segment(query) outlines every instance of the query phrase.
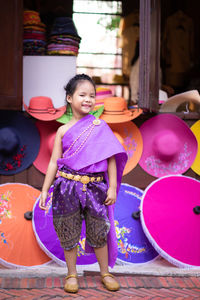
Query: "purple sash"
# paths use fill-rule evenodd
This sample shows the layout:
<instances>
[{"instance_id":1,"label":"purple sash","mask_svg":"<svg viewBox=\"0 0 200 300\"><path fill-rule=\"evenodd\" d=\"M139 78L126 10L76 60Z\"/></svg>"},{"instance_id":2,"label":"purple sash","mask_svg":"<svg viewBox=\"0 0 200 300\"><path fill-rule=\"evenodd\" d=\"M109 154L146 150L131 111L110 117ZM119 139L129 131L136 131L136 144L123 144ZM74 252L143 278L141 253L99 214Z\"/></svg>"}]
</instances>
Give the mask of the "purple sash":
<instances>
[{"instance_id":1,"label":"purple sash","mask_svg":"<svg viewBox=\"0 0 200 300\"><path fill-rule=\"evenodd\" d=\"M96 118L92 115L87 115L80 120L67 131L63 137L62 141L63 153L63 157L57 160L58 170L65 166L66 166L74 170L89 173L96 173L103 172L108 183L107 164L107 159L115 154L117 169L117 193L118 193L121 182L123 171L127 161L127 156L126 152L105 121L101 120L99 125L93 125L93 122ZM114 221L114 205L110 206L107 206L109 219L111 226L108 236L108 240L109 266L113 267L117 257L117 242ZM91 247L87 246L86 248L88 252L92 251Z\"/></svg>"}]
</instances>

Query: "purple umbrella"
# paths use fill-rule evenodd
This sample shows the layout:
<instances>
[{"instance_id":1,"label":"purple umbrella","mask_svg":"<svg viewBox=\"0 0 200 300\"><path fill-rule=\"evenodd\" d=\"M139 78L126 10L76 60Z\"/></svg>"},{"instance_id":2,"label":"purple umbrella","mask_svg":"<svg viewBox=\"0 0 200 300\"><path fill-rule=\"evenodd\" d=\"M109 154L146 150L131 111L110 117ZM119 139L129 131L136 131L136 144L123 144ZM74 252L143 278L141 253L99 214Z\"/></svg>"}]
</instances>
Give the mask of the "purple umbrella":
<instances>
[{"instance_id":1,"label":"purple umbrella","mask_svg":"<svg viewBox=\"0 0 200 300\"><path fill-rule=\"evenodd\" d=\"M140 189L130 185L122 183L119 192L117 200L115 206L115 215L114 213L115 225L118 242L118 253L117 262L124 264L141 264L150 262L158 257L159 255L155 250L145 235L141 225L140 218L134 218L133 213L137 214L140 210L140 206L141 200L143 193Z\"/></svg>"},{"instance_id":2,"label":"purple umbrella","mask_svg":"<svg viewBox=\"0 0 200 300\"><path fill-rule=\"evenodd\" d=\"M53 225L52 202L53 186L51 186L48 193L49 194L46 202L47 204L47 211L41 210L39 207L39 197L37 200L33 208L33 220L32 218L33 229L37 240L40 246L47 255L53 260L57 263L62 266L66 266L63 248L60 246L60 242L58 238ZM97 262L96 257L94 253L85 253L85 223L83 222L82 230L78 246L77 253L77 265L83 265L92 264Z\"/></svg>"}]
</instances>

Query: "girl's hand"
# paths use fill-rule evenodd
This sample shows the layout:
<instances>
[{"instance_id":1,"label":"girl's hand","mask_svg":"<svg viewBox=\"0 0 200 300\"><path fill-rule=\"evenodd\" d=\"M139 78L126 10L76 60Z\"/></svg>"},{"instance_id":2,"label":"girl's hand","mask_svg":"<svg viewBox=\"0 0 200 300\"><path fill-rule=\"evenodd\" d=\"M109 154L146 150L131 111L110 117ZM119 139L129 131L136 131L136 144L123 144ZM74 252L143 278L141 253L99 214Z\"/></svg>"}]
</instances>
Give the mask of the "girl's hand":
<instances>
[{"instance_id":1,"label":"girl's hand","mask_svg":"<svg viewBox=\"0 0 200 300\"><path fill-rule=\"evenodd\" d=\"M39 206L41 208L39 209L46 210L46 205L45 204L48 193L49 192L42 191L41 195L40 196Z\"/></svg>"},{"instance_id":2,"label":"girl's hand","mask_svg":"<svg viewBox=\"0 0 200 300\"><path fill-rule=\"evenodd\" d=\"M105 205L111 205L115 203L116 201L116 188L109 187L107 193L107 197L105 201L104 202Z\"/></svg>"}]
</instances>

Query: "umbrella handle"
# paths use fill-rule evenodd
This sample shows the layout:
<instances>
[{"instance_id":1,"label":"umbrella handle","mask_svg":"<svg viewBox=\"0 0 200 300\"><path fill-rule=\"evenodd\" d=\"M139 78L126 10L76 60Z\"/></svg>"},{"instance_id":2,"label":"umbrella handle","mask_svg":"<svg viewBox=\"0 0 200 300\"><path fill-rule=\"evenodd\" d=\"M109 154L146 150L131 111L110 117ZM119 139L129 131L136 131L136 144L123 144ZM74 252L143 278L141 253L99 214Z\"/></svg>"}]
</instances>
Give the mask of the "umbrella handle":
<instances>
[{"instance_id":1,"label":"umbrella handle","mask_svg":"<svg viewBox=\"0 0 200 300\"><path fill-rule=\"evenodd\" d=\"M140 210L137 211L132 213L132 215L133 219L137 220L140 219Z\"/></svg>"},{"instance_id":2,"label":"umbrella handle","mask_svg":"<svg viewBox=\"0 0 200 300\"><path fill-rule=\"evenodd\" d=\"M193 209L194 213L196 214L200 214L200 206L195 206Z\"/></svg>"},{"instance_id":3,"label":"umbrella handle","mask_svg":"<svg viewBox=\"0 0 200 300\"><path fill-rule=\"evenodd\" d=\"M32 211L28 211L24 213L24 218L27 220L32 220Z\"/></svg>"}]
</instances>

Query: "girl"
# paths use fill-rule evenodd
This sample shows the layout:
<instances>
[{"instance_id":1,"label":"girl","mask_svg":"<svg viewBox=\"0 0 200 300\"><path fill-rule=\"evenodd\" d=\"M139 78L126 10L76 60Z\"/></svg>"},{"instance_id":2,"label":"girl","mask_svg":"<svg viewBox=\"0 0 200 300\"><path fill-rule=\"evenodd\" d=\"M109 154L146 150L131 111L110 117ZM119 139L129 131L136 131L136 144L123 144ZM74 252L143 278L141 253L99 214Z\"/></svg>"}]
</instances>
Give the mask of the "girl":
<instances>
[{"instance_id":1,"label":"girl","mask_svg":"<svg viewBox=\"0 0 200 300\"><path fill-rule=\"evenodd\" d=\"M41 209L45 209L45 203L49 189L53 181L54 181L54 190L52 199L53 219L54 226L62 247L63 247L68 271L64 288L66 292L78 292L78 283L76 267L77 251L77 247L80 236L83 218L85 219L86 229L86 251L94 251L99 264L102 282L108 290L115 291L119 289L119 285L115 278L108 272L108 264L113 268L117 255L117 243L113 215L113 204L115 203L123 171L127 160L127 156L125 151L107 124L102 120L97 119L92 115L88 113L93 110L95 103L95 85L91 78L84 74L79 74L72 78L65 87L67 104L71 106L73 117L69 122L58 128L55 139L54 146L46 174L42 189L39 205ZM58 171L58 178L54 179Z\"/></svg>"}]
</instances>

